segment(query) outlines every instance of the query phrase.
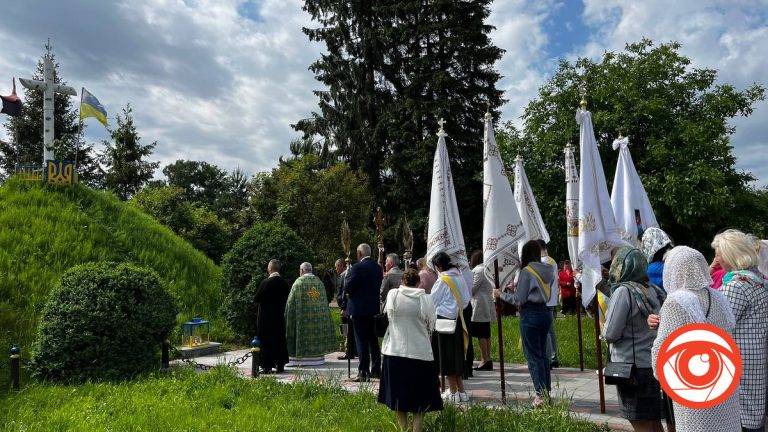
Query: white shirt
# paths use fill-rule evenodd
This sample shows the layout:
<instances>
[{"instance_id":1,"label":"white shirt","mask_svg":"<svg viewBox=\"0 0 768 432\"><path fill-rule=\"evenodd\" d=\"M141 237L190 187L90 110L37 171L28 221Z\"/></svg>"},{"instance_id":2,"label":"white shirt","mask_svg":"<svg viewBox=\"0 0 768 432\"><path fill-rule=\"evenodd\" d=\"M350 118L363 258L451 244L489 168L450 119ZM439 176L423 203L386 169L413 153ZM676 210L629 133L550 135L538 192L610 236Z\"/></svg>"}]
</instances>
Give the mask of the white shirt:
<instances>
[{"instance_id":1,"label":"white shirt","mask_svg":"<svg viewBox=\"0 0 768 432\"><path fill-rule=\"evenodd\" d=\"M454 268L440 273L431 291L430 297L436 308L437 315L441 316L448 319L457 319L458 315L459 309L448 285L440 279L443 276L448 276L453 280L460 294L462 302L462 310L471 300L471 293L467 287L464 276L458 269Z\"/></svg>"},{"instance_id":2,"label":"white shirt","mask_svg":"<svg viewBox=\"0 0 768 432\"><path fill-rule=\"evenodd\" d=\"M387 296L384 309L389 319L389 324L382 343L382 354L389 356L394 356L429 361L434 360L430 339L435 325L436 317L435 308L428 294L423 289L401 286L399 288L390 290Z\"/></svg>"}]
</instances>

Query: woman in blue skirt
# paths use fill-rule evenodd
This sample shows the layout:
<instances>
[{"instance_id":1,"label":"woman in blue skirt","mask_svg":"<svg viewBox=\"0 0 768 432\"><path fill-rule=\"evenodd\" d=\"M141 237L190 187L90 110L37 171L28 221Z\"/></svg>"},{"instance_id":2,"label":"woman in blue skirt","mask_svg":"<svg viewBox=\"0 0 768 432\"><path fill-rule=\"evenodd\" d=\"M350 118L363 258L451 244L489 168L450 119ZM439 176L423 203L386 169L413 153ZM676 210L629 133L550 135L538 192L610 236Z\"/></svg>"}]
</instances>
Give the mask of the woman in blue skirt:
<instances>
[{"instance_id":1,"label":"woman in blue skirt","mask_svg":"<svg viewBox=\"0 0 768 432\"><path fill-rule=\"evenodd\" d=\"M396 412L398 422L402 430L408 430L408 413L413 413L413 432L422 431L423 415L427 411L442 410L443 404L439 389L439 382L430 342L430 337L436 321L436 312L429 295L419 287L419 275L415 269L408 269L403 276L401 286L388 292L384 310L390 321L382 343L383 365L378 397L378 401Z\"/></svg>"}]
</instances>

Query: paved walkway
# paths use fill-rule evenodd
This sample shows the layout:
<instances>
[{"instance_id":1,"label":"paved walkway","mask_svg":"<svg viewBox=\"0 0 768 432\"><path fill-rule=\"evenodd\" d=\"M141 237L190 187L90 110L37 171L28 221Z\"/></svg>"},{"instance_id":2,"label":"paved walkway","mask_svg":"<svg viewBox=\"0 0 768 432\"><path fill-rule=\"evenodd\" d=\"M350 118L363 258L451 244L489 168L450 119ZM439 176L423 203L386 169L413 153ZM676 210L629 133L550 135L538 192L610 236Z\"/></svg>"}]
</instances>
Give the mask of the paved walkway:
<instances>
[{"instance_id":1,"label":"paved walkway","mask_svg":"<svg viewBox=\"0 0 768 432\"><path fill-rule=\"evenodd\" d=\"M553 391L556 398L571 400L571 410L586 419L601 424L606 424L613 430L632 430L630 424L620 417L616 394L614 386L605 386L606 406L606 414L599 413L599 398L597 377L594 370L586 370L582 373L579 369L565 368L553 369L552 379ZM350 391L368 390L376 392L378 388L378 381L360 384L348 381L347 362L336 359L343 353L334 353L326 356L326 364L322 366L297 368L288 367L283 375L270 375L282 382L291 382L302 379L328 379ZM489 405L501 405L501 394L499 382L499 369L491 372L475 371L475 376L464 383L473 402ZM534 391L526 365L508 364L505 371L507 395L508 401L517 401L528 404ZM199 357L194 360L201 364L214 365L226 363L244 355L248 350L238 350L209 356ZM237 367L244 376L250 376L251 361L249 360ZM352 377L356 376L357 361L351 361Z\"/></svg>"}]
</instances>

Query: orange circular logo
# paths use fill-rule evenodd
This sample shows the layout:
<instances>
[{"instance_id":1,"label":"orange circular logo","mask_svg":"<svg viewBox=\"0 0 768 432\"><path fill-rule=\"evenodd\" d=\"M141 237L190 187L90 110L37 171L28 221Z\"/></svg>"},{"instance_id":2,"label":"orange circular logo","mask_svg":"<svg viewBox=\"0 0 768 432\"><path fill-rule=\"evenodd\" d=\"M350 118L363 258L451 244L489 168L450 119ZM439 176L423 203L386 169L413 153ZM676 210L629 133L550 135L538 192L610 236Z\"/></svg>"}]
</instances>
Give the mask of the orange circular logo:
<instances>
[{"instance_id":1,"label":"orange circular logo","mask_svg":"<svg viewBox=\"0 0 768 432\"><path fill-rule=\"evenodd\" d=\"M672 332L662 345L657 358L656 369L661 387L675 401L686 407L697 409L708 408L721 404L731 396L738 386L742 372L742 360L738 346L727 332L711 324L705 323L697 323L683 326Z\"/></svg>"}]
</instances>

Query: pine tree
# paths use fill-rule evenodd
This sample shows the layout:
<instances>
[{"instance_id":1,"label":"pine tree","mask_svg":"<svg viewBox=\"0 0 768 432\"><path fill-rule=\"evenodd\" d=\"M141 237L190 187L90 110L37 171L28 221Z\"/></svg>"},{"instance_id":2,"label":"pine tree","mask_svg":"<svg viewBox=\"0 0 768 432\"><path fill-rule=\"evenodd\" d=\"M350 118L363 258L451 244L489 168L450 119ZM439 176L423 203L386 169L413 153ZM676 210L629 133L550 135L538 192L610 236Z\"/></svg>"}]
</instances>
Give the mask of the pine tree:
<instances>
[{"instance_id":1,"label":"pine tree","mask_svg":"<svg viewBox=\"0 0 768 432\"><path fill-rule=\"evenodd\" d=\"M485 23L489 13L490 0L471 1L431 0L348 2L307 0L304 7L321 26L315 29L305 29L311 40L325 43L328 52L309 67L329 91L318 91L320 112L294 126L308 137L315 136L330 143L339 157L366 174L377 205L381 205L392 221L406 212L415 232L426 232L432 160L437 140L438 118L446 119L447 142L467 246L480 246L481 228L474 222L482 210L481 190L483 115L489 109L498 118L497 108L503 103L502 92L495 87L500 76L493 66L504 52L492 44L488 35L493 28ZM394 227L384 234L390 246L400 247ZM424 246L424 236L416 235L417 249Z\"/></svg>"},{"instance_id":2,"label":"pine tree","mask_svg":"<svg viewBox=\"0 0 768 432\"><path fill-rule=\"evenodd\" d=\"M110 131L112 142L104 141L105 149L101 162L106 166L105 184L107 188L113 191L122 199L128 199L141 189L152 177L155 170L159 166L159 162L150 162L146 160L151 154L157 143L153 142L147 145L141 145L139 136L133 121L132 110L129 103L123 110L123 115L116 115L117 128Z\"/></svg>"},{"instance_id":3,"label":"pine tree","mask_svg":"<svg viewBox=\"0 0 768 432\"><path fill-rule=\"evenodd\" d=\"M40 164L43 152L43 91L31 90L22 87L24 92L22 116L11 117L9 122L5 125L9 138L8 142L0 142L0 169L6 173L12 173L18 163L29 163ZM92 145L83 145L78 148L78 114L69 95L54 93L54 154L60 160L78 160L78 174L81 181L91 185L98 185L102 174L95 157ZM32 79L43 80L45 58L50 58L54 67L54 83L67 84L59 75L59 65L56 61L50 43L46 43L44 56L39 61Z\"/></svg>"}]
</instances>

